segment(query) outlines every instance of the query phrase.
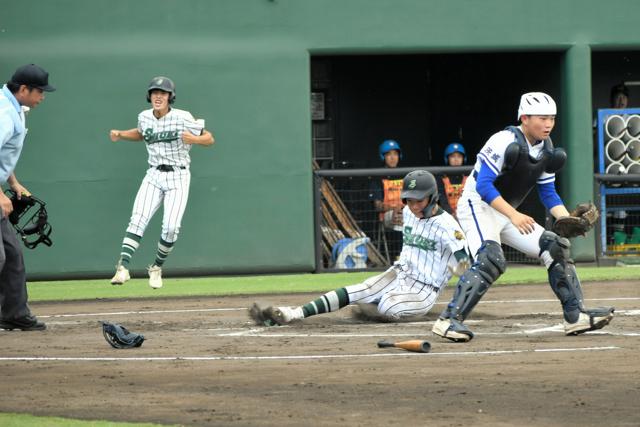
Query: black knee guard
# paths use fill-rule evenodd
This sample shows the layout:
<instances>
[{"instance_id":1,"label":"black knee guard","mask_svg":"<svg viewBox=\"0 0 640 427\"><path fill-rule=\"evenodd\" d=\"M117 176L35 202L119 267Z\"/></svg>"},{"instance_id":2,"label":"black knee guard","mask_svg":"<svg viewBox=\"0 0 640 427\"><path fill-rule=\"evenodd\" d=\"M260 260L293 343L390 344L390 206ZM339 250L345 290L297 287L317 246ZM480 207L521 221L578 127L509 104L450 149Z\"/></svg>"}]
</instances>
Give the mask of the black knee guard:
<instances>
[{"instance_id":1,"label":"black knee guard","mask_svg":"<svg viewBox=\"0 0 640 427\"><path fill-rule=\"evenodd\" d=\"M568 239L561 237L550 231L545 231L541 236L539 242L541 255L547 250L553 261L548 270L548 280L553 291L560 301L562 306L565 320L571 323L575 322L578 318L580 312L585 310L583 303L583 296L580 282L577 276L573 262L570 257L570 243Z\"/></svg>"},{"instance_id":2,"label":"black knee guard","mask_svg":"<svg viewBox=\"0 0 640 427\"><path fill-rule=\"evenodd\" d=\"M478 251L475 261L472 265L460 278L457 285L456 291L452 300L441 316L444 318L454 318L460 321L464 321L468 315L479 301L491 284L495 282L506 269L506 260L500 244L494 241L489 240L484 242Z\"/></svg>"}]
</instances>

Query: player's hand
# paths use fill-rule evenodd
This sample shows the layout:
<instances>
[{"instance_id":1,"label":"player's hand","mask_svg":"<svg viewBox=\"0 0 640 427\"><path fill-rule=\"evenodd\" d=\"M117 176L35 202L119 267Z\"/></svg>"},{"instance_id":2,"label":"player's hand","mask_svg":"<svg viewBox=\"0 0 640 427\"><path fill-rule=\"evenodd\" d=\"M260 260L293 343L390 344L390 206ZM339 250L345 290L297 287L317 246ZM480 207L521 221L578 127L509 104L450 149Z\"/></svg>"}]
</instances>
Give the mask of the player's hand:
<instances>
[{"instance_id":1,"label":"player's hand","mask_svg":"<svg viewBox=\"0 0 640 427\"><path fill-rule=\"evenodd\" d=\"M181 136L182 139L185 144L194 144L197 140L196 136L192 133L188 131L183 131L182 135Z\"/></svg>"},{"instance_id":2,"label":"player's hand","mask_svg":"<svg viewBox=\"0 0 640 427\"><path fill-rule=\"evenodd\" d=\"M121 132L118 130L111 130L109 135L112 142L117 142L121 137Z\"/></svg>"},{"instance_id":3,"label":"player's hand","mask_svg":"<svg viewBox=\"0 0 640 427\"><path fill-rule=\"evenodd\" d=\"M529 234L534 231L534 227L535 221L532 217L529 216L516 211L511 217L510 219L512 223L518 230L522 234Z\"/></svg>"},{"instance_id":4,"label":"player's hand","mask_svg":"<svg viewBox=\"0 0 640 427\"><path fill-rule=\"evenodd\" d=\"M403 218L402 213L395 212L393 216L393 224L396 225L403 225Z\"/></svg>"},{"instance_id":5,"label":"player's hand","mask_svg":"<svg viewBox=\"0 0 640 427\"><path fill-rule=\"evenodd\" d=\"M29 190L28 190L21 184L15 180L14 182L10 184L10 187L16 194L17 199L20 200L22 196L31 196L31 194Z\"/></svg>"},{"instance_id":6,"label":"player's hand","mask_svg":"<svg viewBox=\"0 0 640 427\"><path fill-rule=\"evenodd\" d=\"M13 205L10 198L7 197L4 193L0 191L0 210L3 218L9 216L13 210Z\"/></svg>"}]
</instances>

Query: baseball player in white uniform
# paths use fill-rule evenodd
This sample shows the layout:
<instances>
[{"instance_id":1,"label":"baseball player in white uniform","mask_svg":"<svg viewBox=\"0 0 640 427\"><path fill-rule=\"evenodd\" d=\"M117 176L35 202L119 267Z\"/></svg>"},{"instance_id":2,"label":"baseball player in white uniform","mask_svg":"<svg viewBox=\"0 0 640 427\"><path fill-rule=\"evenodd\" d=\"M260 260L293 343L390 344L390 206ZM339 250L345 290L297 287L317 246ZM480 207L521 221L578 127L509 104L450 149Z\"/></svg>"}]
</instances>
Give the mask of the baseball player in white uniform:
<instances>
[{"instance_id":1,"label":"baseball player in white uniform","mask_svg":"<svg viewBox=\"0 0 640 427\"><path fill-rule=\"evenodd\" d=\"M162 288L162 267L177 239L188 198L190 182L190 150L193 145L211 146L214 142L212 134L204 128L204 120L195 120L191 113L171 107L177 94L172 79L160 76L152 79L147 91L147 100L153 107L138 114L138 127L130 130L110 130L110 139L114 142L119 140L144 141L148 152L148 162L149 166L135 199L132 215L123 241L120 257L111 284L121 285L131 278L128 268L131 259L141 240L147 225L162 203L164 209L161 234L154 263L148 268L149 284L152 288Z\"/></svg>"},{"instance_id":2,"label":"baseball player in white uniform","mask_svg":"<svg viewBox=\"0 0 640 427\"><path fill-rule=\"evenodd\" d=\"M464 235L457 221L437 205L438 196L437 185L433 174L423 170L415 170L404 176L401 197L406 204L403 210L403 247L398 261L390 268L383 273L370 278L361 283L340 288L327 293L305 305L294 307L268 307L262 310L256 303L250 310L250 316L259 323L280 325L315 315L338 310L350 304L374 305L380 318L393 321L408 317L424 315L430 310L453 274L461 274L469 265L469 255Z\"/></svg>"},{"instance_id":3,"label":"baseball player in white uniform","mask_svg":"<svg viewBox=\"0 0 640 427\"><path fill-rule=\"evenodd\" d=\"M555 188L555 174L563 165L566 159L564 150L553 147L549 136L555 124L556 104L549 95L538 92L522 94L518 112L519 127L512 126L491 136L479 153L473 171L467 180L457 210L457 217L465 233L474 262L468 271L460 277L454 297L434 325L433 333L453 341L466 342L473 338L473 333L462 323L489 287L506 269L506 262L501 246L502 242L533 258L540 258L548 270L548 281L563 307L565 334L573 335L604 327L612 318L613 308L586 309L583 304L582 290L572 261L569 257L570 242L537 224L533 218L517 210L530 191L536 186L542 202L555 218L570 215Z\"/></svg>"}]
</instances>

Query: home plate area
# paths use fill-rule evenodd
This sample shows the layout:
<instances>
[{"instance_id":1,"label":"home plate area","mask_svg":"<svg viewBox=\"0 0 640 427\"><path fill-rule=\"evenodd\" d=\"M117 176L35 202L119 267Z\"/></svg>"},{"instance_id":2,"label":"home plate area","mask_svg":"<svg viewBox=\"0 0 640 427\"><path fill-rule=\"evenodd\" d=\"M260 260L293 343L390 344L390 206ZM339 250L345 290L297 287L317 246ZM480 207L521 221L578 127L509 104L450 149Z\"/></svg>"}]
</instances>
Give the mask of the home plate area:
<instances>
[{"instance_id":1,"label":"home plate area","mask_svg":"<svg viewBox=\"0 0 640 427\"><path fill-rule=\"evenodd\" d=\"M493 426L520 424L533 426L564 425L633 425L638 420L635 408L639 394L640 294L636 283L628 282L584 283L585 304L589 307L611 305L617 307L613 322L603 329L576 336L564 336L560 306L548 285L494 286L465 323L475 332L475 339L465 344L446 341L430 333L434 320L450 298L454 287L446 289L434 311L425 317L402 323L378 323L354 319L352 307L286 326L261 328L250 321L246 311L254 301L277 305L299 305L315 298L316 294L271 295L198 298L93 301L31 304L34 312L49 325L47 331L29 333L0 331L0 369L7 381L21 386L0 400L0 411L87 419L191 425L342 425L421 424ZM142 346L131 349L113 349L103 337L100 321L118 323L146 338ZM431 345L429 353L418 353L395 347L377 348L380 340L396 343L411 340L427 340Z\"/></svg>"}]
</instances>

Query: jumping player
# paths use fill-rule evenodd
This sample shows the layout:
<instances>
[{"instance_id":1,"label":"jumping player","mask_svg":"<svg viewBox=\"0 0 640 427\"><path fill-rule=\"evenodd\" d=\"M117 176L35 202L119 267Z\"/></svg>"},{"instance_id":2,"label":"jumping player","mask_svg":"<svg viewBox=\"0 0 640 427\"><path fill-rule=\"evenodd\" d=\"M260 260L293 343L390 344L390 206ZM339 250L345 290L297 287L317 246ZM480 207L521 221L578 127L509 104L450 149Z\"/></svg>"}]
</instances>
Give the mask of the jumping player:
<instances>
[{"instance_id":1,"label":"jumping player","mask_svg":"<svg viewBox=\"0 0 640 427\"><path fill-rule=\"evenodd\" d=\"M148 154L149 167L139 189L134 203L132 215L123 241L120 257L111 284L120 285L130 279L128 267L132 256L139 245L147 225L162 203L164 209L161 234L154 263L148 268L149 284L152 288L162 288L162 266L177 240L183 214L187 204L190 182L190 150L193 145L211 146L215 141L211 133L204 128L204 120L195 120L191 113L171 107L176 97L175 85L171 79L159 76L152 79L147 90L147 100L153 107L138 114L138 128L127 130L110 130L110 139L114 142L121 140L145 141Z\"/></svg>"},{"instance_id":2,"label":"jumping player","mask_svg":"<svg viewBox=\"0 0 640 427\"><path fill-rule=\"evenodd\" d=\"M613 308L586 309L583 304L582 290L573 262L569 257L570 241L538 225L533 218L516 210L531 190L536 186L542 203L556 219L570 215L555 189L555 174L563 165L566 159L565 150L553 147L549 136L555 124L556 104L549 95L537 92L522 94L518 111L519 127L512 126L495 134L488 140L479 153L472 173L467 180L457 209L458 219L467 237L474 263L460 278L453 299L442 313L432 329L435 334L453 341L464 342L473 339L473 334L463 323L489 287L506 269L506 261L500 243L504 243L531 257L539 257L548 270L548 280L563 309L565 333L570 336L601 328L609 323L613 316Z\"/></svg>"},{"instance_id":3,"label":"jumping player","mask_svg":"<svg viewBox=\"0 0 640 427\"><path fill-rule=\"evenodd\" d=\"M429 311L453 274L460 275L469 266L469 256L463 232L453 217L444 211L437 205L438 195L436 181L431 173L421 170L411 172L404 177L401 194L401 198L406 205L403 209L404 228L403 233L403 247L398 262L383 273L368 279L361 283L340 288L330 292L304 305L296 307L268 307L262 310L256 303L250 310L250 316L260 324L283 324L315 315L338 310L350 304L358 303L363 306L375 306L376 313L382 318L393 321L407 317L423 315Z\"/></svg>"}]
</instances>

